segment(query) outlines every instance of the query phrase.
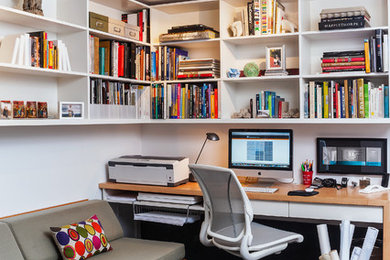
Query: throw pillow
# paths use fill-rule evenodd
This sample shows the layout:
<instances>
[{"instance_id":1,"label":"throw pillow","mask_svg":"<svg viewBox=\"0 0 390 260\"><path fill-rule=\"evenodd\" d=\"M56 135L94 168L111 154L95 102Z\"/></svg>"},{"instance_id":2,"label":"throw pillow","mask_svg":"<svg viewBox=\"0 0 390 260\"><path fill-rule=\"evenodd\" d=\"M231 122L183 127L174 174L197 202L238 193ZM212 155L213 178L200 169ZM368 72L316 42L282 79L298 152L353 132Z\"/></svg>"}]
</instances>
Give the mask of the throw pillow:
<instances>
[{"instance_id":1,"label":"throw pillow","mask_svg":"<svg viewBox=\"0 0 390 260\"><path fill-rule=\"evenodd\" d=\"M96 215L95 215L90 218L81 222L60 227L50 227L56 244L60 251L64 260L70 259L74 260L85 259L113 249L108 242L101 224Z\"/></svg>"}]
</instances>

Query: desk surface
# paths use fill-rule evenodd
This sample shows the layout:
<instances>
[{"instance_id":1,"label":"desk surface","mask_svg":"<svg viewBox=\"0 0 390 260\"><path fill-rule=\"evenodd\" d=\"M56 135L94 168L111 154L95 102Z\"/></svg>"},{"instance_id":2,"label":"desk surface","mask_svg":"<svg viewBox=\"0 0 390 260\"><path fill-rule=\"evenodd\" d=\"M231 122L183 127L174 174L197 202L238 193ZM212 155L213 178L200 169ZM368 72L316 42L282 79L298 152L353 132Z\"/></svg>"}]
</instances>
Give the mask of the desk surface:
<instances>
[{"instance_id":1,"label":"desk surface","mask_svg":"<svg viewBox=\"0 0 390 260\"><path fill-rule=\"evenodd\" d=\"M390 199L390 191L368 194L360 194L358 188L345 188L338 190L334 188L321 188L318 195L306 197L298 196L288 196L287 193L292 190L301 190L306 187L302 185L288 184L282 184L275 186L280 189L274 193L259 193L247 192L249 199L256 200L280 201L312 203L333 204L349 205L376 206L388 206ZM120 183L106 182L99 184L99 188L103 189L114 190L134 191L158 193L181 195L195 195L202 196L202 193L197 183L190 182L176 187L169 187L148 185L128 184Z\"/></svg>"}]
</instances>

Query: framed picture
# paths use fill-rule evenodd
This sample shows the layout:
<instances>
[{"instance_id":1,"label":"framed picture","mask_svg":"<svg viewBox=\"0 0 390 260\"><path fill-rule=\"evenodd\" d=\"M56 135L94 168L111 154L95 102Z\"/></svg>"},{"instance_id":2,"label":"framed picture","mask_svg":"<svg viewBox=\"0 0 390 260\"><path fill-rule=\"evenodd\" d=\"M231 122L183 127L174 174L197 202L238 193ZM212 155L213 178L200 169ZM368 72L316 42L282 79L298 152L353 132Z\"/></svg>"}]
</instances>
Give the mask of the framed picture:
<instances>
[{"instance_id":1,"label":"framed picture","mask_svg":"<svg viewBox=\"0 0 390 260\"><path fill-rule=\"evenodd\" d=\"M83 119L84 117L84 103L82 102L60 102L60 119Z\"/></svg>"},{"instance_id":2,"label":"framed picture","mask_svg":"<svg viewBox=\"0 0 390 260\"><path fill-rule=\"evenodd\" d=\"M266 70L286 70L286 66L285 45L284 45L280 47L266 47Z\"/></svg>"},{"instance_id":3,"label":"framed picture","mask_svg":"<svg viewBox=\"0 0 390 260\"><path fill-rule=\"evenodd\" d=\"M7 101L3 100L0 103L0 109L1 115L0 113L0 118L5 119L11 119L13 114L12 113L12 105L11 101Z\"/></svg>"}]
</instances>

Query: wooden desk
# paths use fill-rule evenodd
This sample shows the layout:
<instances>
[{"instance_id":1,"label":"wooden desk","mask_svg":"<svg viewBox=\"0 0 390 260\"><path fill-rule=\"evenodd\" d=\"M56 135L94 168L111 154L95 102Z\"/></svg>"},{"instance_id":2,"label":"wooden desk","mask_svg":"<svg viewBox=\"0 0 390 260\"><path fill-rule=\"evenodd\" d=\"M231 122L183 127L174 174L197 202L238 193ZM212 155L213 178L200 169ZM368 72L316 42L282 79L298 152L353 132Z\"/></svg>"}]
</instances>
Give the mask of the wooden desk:
<instances>
[{"instance_id":1,"label":"wooden desk","mask_svg":"<svg viewBox=\"0 0 390 260\"><path fill-rule=\"evenodd\" d=\"M383 223L383 260L390 260L390 191L370 194L360 194L357 187L354 189L350 188L338 190L334 188L321 188L318 195L309 197L293 196L287 196L288 191L303 189L303 185L282 184L278 186L279 190L273 194L269 193L247 193L250 200L254 202L258 201L288 203L289 216L294 218L295 214L308 214L307 218L314 218L318 207L324 207L324 209L329 211L329 209L338 211L345 207L344 213L356 209L365 209L360 213L363 215L368 212L377 212L374 214L382 214L382 216L372 216L376 219ZM181 195L197 195L201 197L202 193L197 183L189 183L174 187L169 187L116 183L107 182L99 184L99 188L107 190L115 190L158 193ZM302 213L302 205L308 207L306 213Z\"/></svg>"}]
</instances>

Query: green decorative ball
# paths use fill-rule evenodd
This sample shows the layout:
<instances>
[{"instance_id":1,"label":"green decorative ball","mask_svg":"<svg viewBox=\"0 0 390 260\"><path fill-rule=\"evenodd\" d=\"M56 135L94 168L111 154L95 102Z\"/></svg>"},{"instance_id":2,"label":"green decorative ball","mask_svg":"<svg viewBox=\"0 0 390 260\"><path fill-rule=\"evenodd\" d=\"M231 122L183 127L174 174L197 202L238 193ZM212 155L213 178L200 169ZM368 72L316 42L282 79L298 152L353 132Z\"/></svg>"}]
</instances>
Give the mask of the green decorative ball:
<instances>
[{"instance_id":1,"label":"green decorative ball","mask_svg":"<svg viewBox=\"0 0 390 260\"><path fill-rule=\"evenodd\" d=\"M249 62L251 63L247 63L244 67L244 75L247 77L256 77L258 76L260 71L259 67L256 63L252 62Z\"/></svg>"}]
</instances>

